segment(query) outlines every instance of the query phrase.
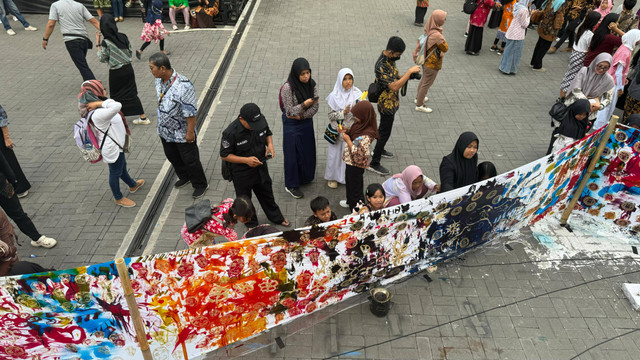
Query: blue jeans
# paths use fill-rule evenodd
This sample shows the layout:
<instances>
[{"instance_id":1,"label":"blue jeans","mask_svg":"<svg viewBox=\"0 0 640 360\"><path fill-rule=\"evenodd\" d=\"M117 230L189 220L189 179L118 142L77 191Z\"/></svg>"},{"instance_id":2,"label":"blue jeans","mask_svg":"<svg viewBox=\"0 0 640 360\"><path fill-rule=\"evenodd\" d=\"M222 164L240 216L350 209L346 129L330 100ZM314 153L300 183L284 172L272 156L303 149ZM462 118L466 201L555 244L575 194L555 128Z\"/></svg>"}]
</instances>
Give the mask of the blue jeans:
<instances>
[{"instance_id":1,"label":"blue jeans","mask_svg":"<svg viewBox=\"0 0 640 360\"><path fill-rule=\"evenodd\" d=\"M136 181L132 179L128 173L127 169L125 156L123 152L120 152L119 156L115 163L108 164L109 168L109 184L113 194L115 200L119 200L123 198L123 196L120 190L119 179L123 180L130 188L137 185Z\"/></svg>"},{"instance_id":2,"label":"blue jeans","mask_svg":"<svg viewBox=\"0 0 640 360\"><path fill-rule=\"evenodd\" d=\"M112 10L113 8L113 14L114 18L124 17L123 16L123 1L121 0L111 0Z\"/></svg>"},{"instance_id":3,"label":"blue jeans","mask_svg":"<svg viewBox=\"0 0 640 360\"><path fill-rule=\"evenodd\" d=\"M15 16L22 24L25 28L31 25L26 21L13 1L14 0L1 0L5 6L0 6L0 19L2 22L5 30L11 29L9 22L6 15L9 13Z\"/></svg>"},{"instance_id":4,"label":"blue jeans","mask_svg":"<svg viewBox=\"0 0 640 360\"><path fill-rule=\"evenodd\" d=\"M517 73L522 54L524 44L524 40L511 40L507 39L506 45L501 61L499 68L500 71L506 74L515 74Z\"/></svg>"}]
</instances>

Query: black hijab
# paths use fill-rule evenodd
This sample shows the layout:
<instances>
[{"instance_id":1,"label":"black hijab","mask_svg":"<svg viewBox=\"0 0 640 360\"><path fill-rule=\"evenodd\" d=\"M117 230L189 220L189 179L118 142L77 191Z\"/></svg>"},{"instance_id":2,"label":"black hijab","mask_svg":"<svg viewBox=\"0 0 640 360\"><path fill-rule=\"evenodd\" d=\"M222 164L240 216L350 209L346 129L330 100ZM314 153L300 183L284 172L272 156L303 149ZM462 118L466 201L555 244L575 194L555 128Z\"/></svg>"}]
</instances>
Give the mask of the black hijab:
<instances>
[{"instance_id":1,"label":"black hijab","mask_svg":"<svg viewBox=\"0 0 640 360\"><path fill-rule=\"evenodd\" d=\"M580 121L575 118L576 115L590 112L590 102L585 99L579 99L568 107L568 111L567 118L563 120L557 130L559 134L575 139L580 139L584 137L587 130L588 120L586 117L584 120Z\"/></svg>"},{"instance_id":2,"label":"black hijab","mask_svg":"<svg viewBox=\"0 0 640 360\"><path fill-rule=\"evenodd\" d=\"M477 153L470 159L466 159L464 156L464 151L474 140L479 142L478 136L471 132L464 132L459 137L454 148L453 152L443 158L443 162L449 162L455 167L454 180L454 189L462 187L477 182L479 178L477 165L478 163L478 157Z\"/></svg>"},{"instance_id":3,"label":"black hijab","mask_svg":"<svg viewBox=\"0 0 640 360\"><path fill-rule=\"evenodd\" d=\"M130 44L128 38L125 34L119 32L114 18L111 14L103 14L100 20L100 30L105 40L108 40L115 44L119 48L125 50L130 49ZM102 46L106 47L106 43L103 40Z\"/></svg>"},{"instance_id":4,"label":"black hijab","mask_svg":"<svg viewBox=\"0 0 640 360\"><path fill-rule=\"evenodd\" d=\"M316 83L311 77L307 83L302 83L299 79L300 74L305 70L309 70L311 72L310 66L308 62L305 58L297 58L293 63L287 82L291 85L290 86L294 93L298 103L302 103L307 100L314 97L314 90Z\"/></svg>"}]
</instances>

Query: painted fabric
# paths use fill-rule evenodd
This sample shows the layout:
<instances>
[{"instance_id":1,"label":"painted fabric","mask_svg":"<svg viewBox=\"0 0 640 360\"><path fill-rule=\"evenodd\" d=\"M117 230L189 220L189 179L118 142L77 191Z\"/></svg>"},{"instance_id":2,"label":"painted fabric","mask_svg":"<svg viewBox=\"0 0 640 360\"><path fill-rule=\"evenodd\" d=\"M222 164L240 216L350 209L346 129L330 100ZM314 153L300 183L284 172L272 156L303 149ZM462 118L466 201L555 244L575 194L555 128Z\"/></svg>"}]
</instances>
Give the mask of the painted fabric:
<instances>
[{"instance_id":1,"label":"painted fabric","mask_svg":"<svg viewBox=\"0 0 640 360\"><path fill-rule=\"evenodd\" d=\"M168 142L182 143L186 143L187 121L187 117L197 116L197 100L193 84L184 76L178 73L174 70L172 76L167 82L163 84L161 79L157 78L155 84L158 99L160 99L160 94L166 91L165 95L158 106L158 123L157 128L159 136ZM177 77L171 86L174 76Z\"/></svg>"}]
</instances>

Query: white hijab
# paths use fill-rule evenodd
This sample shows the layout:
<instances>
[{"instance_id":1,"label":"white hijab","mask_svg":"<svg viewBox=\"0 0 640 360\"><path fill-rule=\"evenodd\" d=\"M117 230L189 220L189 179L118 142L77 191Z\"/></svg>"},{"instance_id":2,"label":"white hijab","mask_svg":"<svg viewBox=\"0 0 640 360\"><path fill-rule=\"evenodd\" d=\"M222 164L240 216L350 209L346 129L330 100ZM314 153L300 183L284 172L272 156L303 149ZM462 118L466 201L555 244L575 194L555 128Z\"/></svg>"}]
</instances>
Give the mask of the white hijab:
<instances>
[{"instance_id":1,"label":"white hijab","mask_svg":"<svg viewBox=\"0 0 640 360\"><path fill-rule=\"evenodd\" d=\"M622 36L622 44L630 50L633 51L635 47L637 42L640 41L640 30L636 29L632 29Z\"/></svg>"},{"instance_id":2,"label":"white hijab","mask_svg":"<svg viewBox=\"0 0 640 360\"><path fill-rule=\"evenodd\" d=\"M342 85L343 79L349 73L354 79L355 84L355 77L352 70L348 68L344 68L339 71L333 91L326 98L329 106L335 111L343 110L349 105L353 105L355 101L361 97L362 91L354 86L349 90L344 89Z\"/></svg>"}]
</instances>

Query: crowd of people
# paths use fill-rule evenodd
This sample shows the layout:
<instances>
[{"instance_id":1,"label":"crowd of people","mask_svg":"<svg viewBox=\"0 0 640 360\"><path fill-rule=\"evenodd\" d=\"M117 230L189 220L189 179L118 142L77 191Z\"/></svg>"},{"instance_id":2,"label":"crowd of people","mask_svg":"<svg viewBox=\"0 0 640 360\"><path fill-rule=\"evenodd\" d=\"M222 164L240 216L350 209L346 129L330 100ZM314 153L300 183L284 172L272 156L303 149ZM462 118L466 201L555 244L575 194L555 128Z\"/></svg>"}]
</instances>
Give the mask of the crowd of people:
<instances>
[{"instance_id":1,"label":"crowd of people","mask_svg":"<svg viewBox=\"0 0 640 360\"><path fill-rule=\"evenodd\" d=\"M405 40L393 35L374 63L375 81L364 93L357 85L365 77L348 68L339 69L333 89L326 97L328 106L325 131L321 138L328 142L324 175L328 187L334 189L344 185L344 198L339 205L349 209L349 214L359 214L405 203L462 187L496 176L498 171L491 162L478 163L479 138L472 132L461 133L450 154L442 158L439 169L440 184L426 176L418 165L410 165L394 175L380 163L383 158L395 158L386 148L400 104L400 91L412 78L420 78L415 100L415 111L428 114L433 111L424 103L450 49L444 35L447 12L435 9L425 22L429 1L417 1L415 25L425 27L412 53L415 64L402 74L396 64L406 50ZM555 121L548 152L557 151L607 122L617 101L624 109L623 122L640 127L640 76L637 46L640 42L637 16L631 13L637 0L624 0L619 14L612 12L613 3L603 0L478 0L469 20L464 51L469 55L478 56L482 47L483 30L491 11L498 12L498 29L490 50L502 56L497 70L509 76L517 73L527 30L537 25L538 38L530 64L533 71L544 71L543 58L558 51L568 38L571 53L566 73L558 82L559 100L567 109L565 117ZM132 63L133 51L130 39L116 28L122 16L102 12L99 20L92 17L84 6L72 0L58 0L52 6L42 45L45 50L56 23L60 24L66 47L83 80L77 102L81 117L91 118L99 131L98 140L103 143L102 156L109 169L109 183L116 205L134 207L136 203L122 194L119 181L124 181L132 194L145 184L143 179L133 179L128 173L124 146L127 131L126 116L136 116L133 124L146 125L151 123L138 96ZM271 225L260 225L252 200L253 193L271 224L287 227L293 225L284 216L274 196L273 185L267 163L276 158L272 131L258 104L247 103L223 132L220 145L223 177L233 183L236 196L212 205L211 215L203 226L193 230L183 226L181 233L188 246L212 245L216 236L232 241L239 239L233 227L242 222L250 230L245 237L279 231ZM144 12L143 45L135 54L138 60L151 42L159 43L160 51L149 57L149 69L156 79L157 107L157 130L166 157L179 177L173 187L193 186L193 199L203 198L209 186L199 153L195 120L198 109L193 83L173 68L164 47L164 36L169 33L162 24L162 0L146 0L139 3ZM283 127L281 136L285 191L297 200L305 197L300 187L315 180L317 156L314 122L318 115L320 94L309 61L303 57L293 60L288 77L280 88L279 99ZM0 172L7 184L0 193L0 204L35 246L53 247L56 241L40 234L22 210L18 199L28 194L29 185L13 154L5 116L0 112L5 143L0 145ZM86 20L96 28L97 57L109 67L108 93L100 80L96 79L86 63L86 56L91 44L85 24ZM328 199L318 195L309 202L312 214L304 224L310 226L337 219ZM171 26L176 29L175 12L183 12L187 30L190 25L188 2L169 1ZM364 185L365 170L387 177L383 182ZM196 13L212 8L213 1L201 0ZM104 10L107 2L96 1Z\"/></svg>"}]
</instances>

